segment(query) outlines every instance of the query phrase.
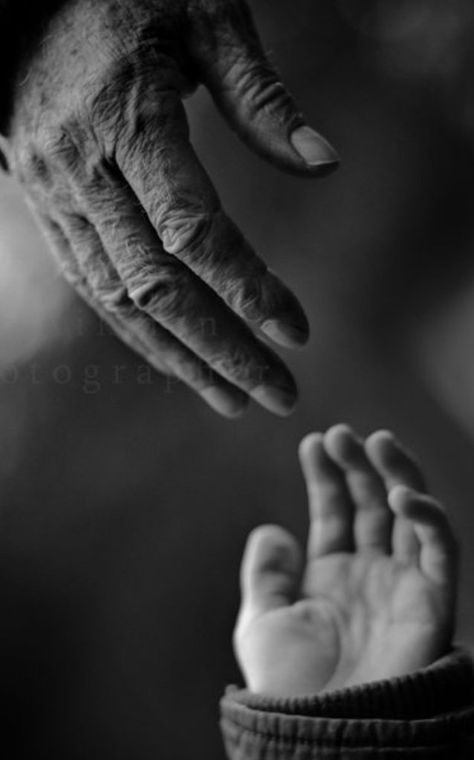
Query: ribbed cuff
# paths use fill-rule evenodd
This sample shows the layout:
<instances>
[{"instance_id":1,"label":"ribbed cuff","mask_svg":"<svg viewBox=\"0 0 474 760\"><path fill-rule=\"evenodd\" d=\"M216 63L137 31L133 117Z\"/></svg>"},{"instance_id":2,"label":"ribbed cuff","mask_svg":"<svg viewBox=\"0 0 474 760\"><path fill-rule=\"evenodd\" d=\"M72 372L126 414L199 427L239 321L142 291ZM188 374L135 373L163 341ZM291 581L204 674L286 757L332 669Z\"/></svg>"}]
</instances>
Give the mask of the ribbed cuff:
<instances>
[{"instance_id":1,"label":"ribbed cuff","mask_svg":"<svg viewBox=\"0 0 474 760\"><path fill-rule=\"evenodd\" d=\"M235 687L228 687L227 694L235 704L241 704L254 710L291 715L336 718L411 720L418 720L454 711L474 701L474 672L473 663L468 653L461 649L453 649L450 653L426 668L402 677L360 685L315 696L299 698L275 698L256 695L246 690L239 690Z\"/></svg>"},{"instance_id":2,"label":"ribbed cuff","mask_svg":"<svg viewBox=\"0 0 474 760\"><path fill-rule=\"evenodd\" d=\"M418 748L422 758L439 746L460 748L455 760L461 757L461 749L474 733L474 676L472 660L462 649L454 649L449 654L428 667L409 675L391 680L381 681L307 698L276 699L252 694L248 691L230 687L221 701L222 727L230 756L234 756L233 748L244 746L262 751L271 743L272 747L291 748L329 747L339 752L343 748L382 748L390 746L395 752L406 747ZM261 757L250 751L237 757Z\"/></svg>"}]
</instances>

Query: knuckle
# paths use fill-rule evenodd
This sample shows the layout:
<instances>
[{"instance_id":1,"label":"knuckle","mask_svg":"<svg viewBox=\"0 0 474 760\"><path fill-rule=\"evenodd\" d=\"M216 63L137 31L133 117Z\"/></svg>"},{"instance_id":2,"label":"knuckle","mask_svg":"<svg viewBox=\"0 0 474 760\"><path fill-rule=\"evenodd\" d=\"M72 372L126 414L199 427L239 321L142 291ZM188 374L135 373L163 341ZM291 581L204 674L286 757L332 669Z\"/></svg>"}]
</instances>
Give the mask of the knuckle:
<instances>
[{"instance_id":1,"label":"knuckle","mask_svg":"<svg viewBox=\"0 0 474 760\"><path fill-rule=\"evenodd\" d=\"M229 297L232 302L234 309L245 316L249 321L256 322L260 321L262 314L264 281L263 277L263 273L257 275L255 274L249 277L239 278L238 282L231 282L229 285Z\"/></svg>"},{"instance_id":2,"label":"knuckle","mask_svg":"<svg viewBox=\"0 0 474 760\"><path fill-rule=\"evenodd\" d=\"M204 277L233 310L250 321L258 321L270 310L272 300L275 295L275 287L270 287L267 267L254 253L237 228L220 209L213 212L189 211L185 214L178 212L167 218L166 223L159 231L164 247L167 252L180 257L200 275Z\"/></svg>"},{"instance_id":3,"label":"knuckle","mask_svg":"<svg viewBox=\"0 0 474 760\"><path fill-rule=\"evenodd\" d=\"M44 184L49 184L50 180L50 172L43 151L31 145L26 145L17 155L16 165L17 169L16 173L20 180L35 184L39 183Z\"/></svg>"},{"instance_id":4,"label":"knuckle","mask_svg":"<svg viewBox=\"0 0 474 760\"><path fill-rule=\"evenodd\" d=\"M185 210L181 209L177 209L172 213L168 214L166 218L158 232L163 242L165 249L170 253L177 255L186 252L194 254L203 249L204 242L211 240L212 246L212 232L214 225L213 215L209 213L204 213L198 209L194 210L190 209Z\"/></svg>"},{"instance_id":5,"label":"knuckle","mask_svg":"<svg viewBox=\"0 0 474 760\"><path fill-rule=\"evenodd\" d=\"M93 272L88 274L90 285L96 297L107 311L114 314L122 313L130 308L131 303L125 286L121 282L107 281L102 279L98 282Z\"/></svg>"},{"instance_id":6,"label":"knuckle","mask_svg":"<svg viewBox=\"0 0 474 760\"><path fill-rule=\"evenodd\" d=\"M71 136L70 130L65 127L57 129L44 129L39 133L38 138L43 154L48 161L59 166L64 169L68 170L73 169L77 166L80 159L80 153L77 145L75 141Z\"/></svg>"},{"instance_id":7,"label":"knuckle","mask_svg":"<svg viewBox=\"0 0 474 760\"><path fill-rule=\"evenodd\" d=\"M259 61L239 65L238 70L235 75L238 83L239 97L249 119L257 118L259 114L265 114L270 119L282 126L295 123L301 118L293 99L269 62Z\"/></svg>"},{"instance_id":8,"label":"knuckle","mask_svg":"<svg viewBox=\"0 0 474 760\"><path fill-rule=\"evenodd\" d=\"M75 181L75 186L79 186L89 194L92 203L96 194L104 189L112 187L115 181L115 173L112 165L94 139L75 124L71 124L68 128L64 128L59 134L52 134L47 145L44 150L51 163L58 166L66 176Z\"/></svg>"},{"instance_id":9,"label":"knuckle","mask_svg":"<svg viewBox=\"0 0 474 760\"><path fill-rule=\"evenodd\" d=\"M93 247L85 256L81 257L83 267L94 290L99 293L103 292L106 296L111 290L115 292L124 287L118 276L116 269L108 258L104 258L100 251Z\"/></svg>"},{"instance_id":10,"label":"knuckle","mask_svg":"<svg viewBox=\"0 0 474 760\"><path fill-rule=\"evenodd\" d=\"M165 131L172 129L176 137L181 128L187 137L181 102L175 93L186 87L180 82L181 76L175 60L150 47L149 51L142 49L124 55L104 74L100 85L89 97L87 108L94 131L107 154L111 156L122 152L127 156L143 144L146 136L151 135L155 138Z\"/></svg>"},{"instance_id":11,"label":"knuckle","mask_svg":"<svg viewBox=\"0 0 474 760\"><path fill-rule=\"evenodd\" d=\"M233 59L229 73L233 79L238 82L240 93L242 97L253 101L254 103L261 98L267 98L279 96L284 89L284 87L269 62L261 59L257 60L250 60L240 54Z\"/></svg>"},{"instance_id":12,"label":"knuckle","mask_svg":"<svg viewBox=\"0 0 474 760\"><path fill-rule=\"evenodd\" d=\"M57 128L42 128L35 137L35 142L38 147L28 146L22 151L21 162L25 174L45 185L49 185L55 190L67 186L72 180L74 188L80 187L94 198L94 191L98 191L105 187L110 188L116 181L115 172L111 164L87 127L74 117Z\"/></svg>"},{"instance_id":13,"label":"knuckle","mask_svg":"<svg viewBox=\"0 0 474 760\"><path fill-rule=\"evenodd\" d=\"M71 176L78 171L81 161L79 151L74 141L69 136L66 130L60 129L46 129L42 127L33 136L27 136L25 140L18 141L12 152L12 172L34 205L38 205L45 209L53 209L69 213L76 205L76 199L70 183Z\"/></svg>"},{"instance_id":14,"label":"knuckle","mask_svg":"<svg viewBox=\"0 0 474 760\"><path fill-rule=\"evenodd\" d=\"M120 186L119 182L123 182L114 166L102 152L95 146L91 148L86 161L85 159L79 169L81 193L87 193L87 203L90 204L91 212L97 212L100 218L104 218L104 210L107 208L111 210L113 216L116 216L117 200L117 193Z\"/></svg>"},{"instance_id":15,"label":"knuckle","mask_svg":"<svg viewBox=\"0 0 474 760\"><path fill-rule=\"evenodd\" d=\"M58 265L60 274L75 290L80 291L86 287L86 279L75 263L64 258L58 244L55 245L57 254L56 259Z\"/></svg>"},{"instance_id":16,"label":"knuckle","mask_svg":"<svg viewBox=\"0 0 474 760\"><path fill-rule=\"evenodd\" d=\"M151 274L146 278L140 278L129 290L129 296L131 300L140 310L158 315L164 321L175 321L182 313L193 313L186 307L189 300L189 279L186 273L171 265L162 266L159 271Z\"/></svg>"}]
</instances>

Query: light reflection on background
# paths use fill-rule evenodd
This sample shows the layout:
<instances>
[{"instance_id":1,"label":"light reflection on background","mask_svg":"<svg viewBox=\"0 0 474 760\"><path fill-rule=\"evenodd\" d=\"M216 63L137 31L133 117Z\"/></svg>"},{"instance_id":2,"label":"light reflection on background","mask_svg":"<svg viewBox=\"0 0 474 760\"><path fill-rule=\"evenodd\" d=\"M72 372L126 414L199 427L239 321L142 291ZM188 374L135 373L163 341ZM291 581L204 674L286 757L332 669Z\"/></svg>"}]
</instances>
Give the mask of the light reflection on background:
<instances>
[{"instance_id":1,"label":"light reflection on background","mask_svg":"<svg viewBox=\"0 0 474 760\"><path fill-rule=\"evenodd\" d=\"M0 240L0 365L1 369L29 359L47 344L64 337L64 332L60 326L69 295L69 290L58 277L56 268L15 184L11 181L3 180L0 189L1 219Z\"/></svg>"}]
</instances>

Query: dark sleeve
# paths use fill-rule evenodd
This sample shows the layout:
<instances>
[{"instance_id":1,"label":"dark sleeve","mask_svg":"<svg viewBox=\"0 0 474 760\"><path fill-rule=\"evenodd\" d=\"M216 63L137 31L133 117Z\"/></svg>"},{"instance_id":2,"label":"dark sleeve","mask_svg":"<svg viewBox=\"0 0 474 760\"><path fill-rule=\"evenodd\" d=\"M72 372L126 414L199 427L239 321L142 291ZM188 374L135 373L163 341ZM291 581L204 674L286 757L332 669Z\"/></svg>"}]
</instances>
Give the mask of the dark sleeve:
<instances>
[{"instance_id":1,"label":"dark sleeve","mask_svg":"<svg viewBox=\"0 0 474 760\"><path fill-rule=\"evenodd\" d=\"M29 59L44 35L51 19L60 8L66 4L67 0L0 0L0 133L4 134L8 133L8 122L11 111L15 88L25 73L29 64Z\"/></svg>"},{"instance_id":2,"label":"dark sleeve","mask_svg":"<svg viewBox=\"0 0 474 760\"><path fill-rule=\"evenodd\" d=\"M358 686L313 697L294 699L276 699L253 695L248 691L230 687L221 702L221 725L228 756L232 760L363 760L373 758L380 760L442 760L474 760L474 676L471 657L464 650L457 649L427 668L401 678Z\"/></svg>"}]
</instances>

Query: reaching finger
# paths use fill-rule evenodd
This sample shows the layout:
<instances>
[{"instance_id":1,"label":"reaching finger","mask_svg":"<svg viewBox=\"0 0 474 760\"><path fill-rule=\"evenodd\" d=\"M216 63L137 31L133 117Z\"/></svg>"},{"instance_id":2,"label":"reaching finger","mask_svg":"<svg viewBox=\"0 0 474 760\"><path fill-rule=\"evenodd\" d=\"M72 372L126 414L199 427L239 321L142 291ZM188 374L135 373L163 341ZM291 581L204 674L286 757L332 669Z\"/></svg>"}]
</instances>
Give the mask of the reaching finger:
<instances>
[{"instance_id":1,"label":"reaching finger","mask_svg":"<svg viewBox=\"0 0 474 760\"><path fill-rule=\"evenodd\" d=\"M356 548L370 549L389 553L393 518L387 504L386 492L382 481L367 457L362 443L347 425L337 425L330 429L324 437L324 445L327 453L332 459L344 472L348 490L355 506L354 536Z\"/></svg>"},{"instance_id":2,"label":"reaching finger","mask_svg":"<svg viewBox=\"0 0 474 760\"><path fill-rule=\"evenodd\" d=\"M231 312L221 299L185 266L163 250L162 246L149 222L140 210L136 200L128 187L111 173L108 180L97 178L91 183L75 181L75 195L86 209L86 216L91 220L100 236L101 242L127 291L128 296L135 306L172 334L217 374L246 393L263 406L276 414L285 415L292 411L298 393L293 378L276 354L257 339L246 325Z\"/></svg>"},{"instance_id":3,"label":"reaching finger","mask_svg":"<svg viewBox=\"0 0 474 760\"><path fill-rule=\"evenodd\" d=\"M214 410L227 417L234 417L241 414L246 404L246 398L244 394L210 371L195 356L170 334L137 309L128 298L115 270L107 258L96 233L87 221L78 217L63 218L63 228L48 217L41 215L41 223L55 249L65 276L84 299L129 347L145 358L157 371L172 375L184 382L200 395ZM70 240L76 241L72 247Z\"/></svg>"},{"instance_id":4,"label":"reaching finger","mask_svg":"<svg viewBox=\"0 0 474 760\"><path fill-rule=\"evenodd\" d=\"M441 585L452 585L456 580L457 557L457 545L448 519L440 504L432 498L418 493L409 488L400 485L394 487L389 493L389 503L396 514L400 514L412 522L420 544L420 555L419 562L421 571L432 581Z\"/></svg>"},{"instance_id":5,"label":"reaching finger","mask_svg":"<svg viewBox=\"0 0 474 760\"><path fill-rule=\"evenodd\" d=\"M390 431L381 430L374 433L368 437L365 446L366 452L369 459L374 467L385 482L389 491L394 485L402 484L419 491L425 491L426 487L420 468L409 453L403 449Z\"/></svg>"},{"instance_id":6,"label":"reaching finger","mask_svg":"<svg viewBox=\"0 0 474 760\"><path fill-rule=\"evenodd\" d=\"M403 485L421 492L426 490L424 479L419 467L410 454L404 450L390 431L381 430L374 433L367 439L365 447L368 458L383 480L388 492L397 485ZM402 515L398 515L394 523L392 539L393 552L399 561L409 563L418 560L420 546L412 522L404 519Z\"/></svg>"},{"instance_id":7,"label":"reaching finger","mask_svg":"<svg viewBox=\"0 0 474 760\"><path fill-rule=\"evenodd\" d=\"M167 252L180 260L221 297L233 312L281 345L294 348L303 345L309 337L309 327L305 314L295 297L256 255L241 233L222 210L215 190L193 150L188 138L188 128L184 109L177 93L157 93L154 81L145 95L147 106L147 127L137 134L123 130L115 156L121 171L141 204L146 211Z\"/></svg>"},{"instance_id":8,"label":"reaching finger","mask_svg":"<svg viewBox=\"0 0 474 760\"><path fill-rule=\"evenodd\" d=\"M353 534L353 505L348 493L343 474L337 465L330 460L324 448L322 435L315 433L307 436L300 445L299 452L300 461L306 484L310 511L310 526L308 546L308 559L311 560L331 553L352 551L354 543Z\"/></svg>"},{"instance_id":9,"label":"reaching finger","mask_svg":"<svg viewBox=\"0 0 474 760\"><path fill-rule=\"evenodd\" d=\"M298 593L302 560L300 548L294 537L281 527L269 525L258 528L251 533L247 542L241 569L241 583L242 601L239 624L241 626L264 613L293 604Z\"/></svg>"},{"instance_id":10,"label":"reaching finger","mask_svg":"<svg viewBox=\"0 0 474 760\"><path fill-rule=\"evenodd\" d=\"M218 106L230 124L250 147L265 158L283 169L302 174L320 173L336 166L339 160L337 153L322 136L309 128L264 52L249 9L244 0L233 0L223 3L218 0L207 0L202 12L203 2L191 3L194 33L191 37L190 48L199 76L211 92Z\"/></svg>"}]
</instances>

